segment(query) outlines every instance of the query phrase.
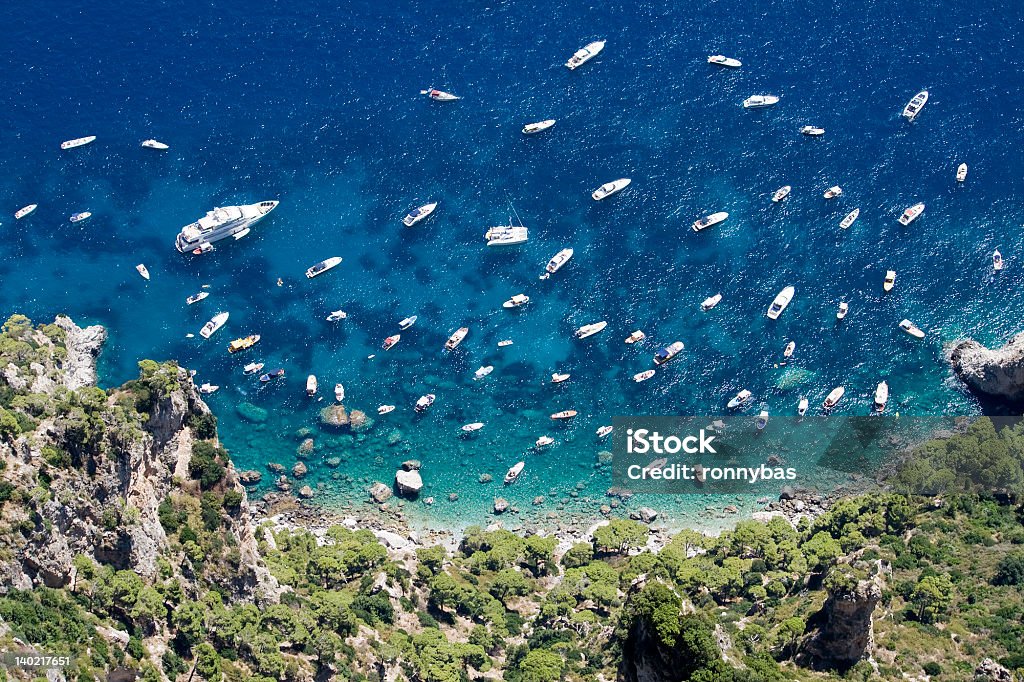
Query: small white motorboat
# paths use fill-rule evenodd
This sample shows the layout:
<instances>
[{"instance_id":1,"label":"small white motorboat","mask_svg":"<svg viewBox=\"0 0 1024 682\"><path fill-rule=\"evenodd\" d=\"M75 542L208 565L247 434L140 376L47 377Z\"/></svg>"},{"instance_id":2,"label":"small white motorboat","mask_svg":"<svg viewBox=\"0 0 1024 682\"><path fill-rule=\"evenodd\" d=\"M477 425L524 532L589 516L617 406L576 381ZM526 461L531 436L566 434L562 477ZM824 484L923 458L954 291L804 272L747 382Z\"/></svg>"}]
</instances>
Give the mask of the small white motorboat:
<instances>
[{"instance_id":1,"label":"small white motorboat","mask_svg":"<svg viewBox=\"0 0 1024 682\"><path fill-rule=\"evenodd\" d=\"M727 404L728 409L736 409L749 401L752 395L751 391L746 389L741 389Z\"/></svg>"},{"instance_id":2,"label":"small white motorboat","mask_svg":"<svg viewBox=\"0 0 1024 682\"><path fill-rule=\"evenodd\" d=\"M836 315L837 320L842 320L847 316L849 309L849 305L844 301L840 302Z\"/></svg>"},{"instance_id":3,"label":"small white motorboat","mask_svg":"<svg viewBox=\"0 0 1024 682\"><path fill-rule=\"evenodd\" d=\"M88 219L92 216L91 212L86 211L72 214L69 218L69 222L74 223L84 221Z\"/></svg>"},{"instance_id":4,"label":"small white motorboat","mask_svg":"<svg viewBox=\"0 0 1024 682\"><path fill-rule=\"evenodd\" d=\"M202 384L199 388L199 392L205 395L211 394L219 390L220 386L218 385L213 385L207 382Z\"/></svg>"},{"instance_id":5,"label":"small white motorboat","mask_svg":"<svg viewBox=\"0 0 1024 682\"><path fill-rule=\"evenodd\" d=\"M596 323L584 325L579 328L574 332L574 336L578 339L584 339L598 333L607 327L607 321L601 321Z\"/></svg>"},{"instance_id":6,"label":"small white motorboat","mask_svg":"<svg viewBox=\"0 0 1024 682\"><path fill-rule=\"evenodd\" d=\"M400 321L398 327L399 325L400 330L404 331L408 329L414 325L418 318L418 317L414 315L406 318Z\"/></svg>"},{"instance_id":7,"label":"small white motorboat","mask_svg":"<svg viewBox=\"0 0 1024 682\"><path fill-rule=\"evenodd\" d=\"M923 212L925 208L925 203L918 203L906 209L898 219L898 222L902 225L906 226L918 218Z\"/></svg>"},{"instance_id":8,"label":"small white motorboat","mask_svg":"<svg viewBox=\"0 0 1024 682\"><path fill-rule=\"evenodd\" d=\"M733 68L738 68L742 66L742 64L739 60L721 55L712 55L707 58L707 62L710 64Z\"/></svg>"},{"instance_id":9,"label":"small white motorboat","mask_svg":"<svg viewBox=\"0 0 1024 682\"><path fill-rule=\"evenodd\" d=\"M244 374L250 375L258 373L265 366L264 363L257 363L253 362L255 363L250 363L244 366L243 371Z\"/></svg>"},{"instance_id":10,"label":"small white motorboat","mask_svg":"<svg viewBox=\"0 0 1024 682\"><path fill-rule=\"evenodd\" d=\"M30 214L37 209L38 205L36 204L31 204L22 208L15 212L14 217L19 220L25 217Z\"/></svg>"},{"instance_id":11,"label":"small white motorboat","mask_svg":"<svg viewBox=\"0 0 1024 682\"><path fill-rule=\"evenodd\" d=\"M800 133L806 136L823 136L826 131L822 128L810 125L806 125L800 128Z\"/></svg>"},{"instance_id":12,"label":"small white motorboat","mask_svg":"<svg viewBox=\"0 0 1024 682\"><path fill-rule=\"evenodd\" d=\"M538 133L548 129L554 126L556 122L555 118L542 121L527 124L522 128L522 133L528 135Z\"/></svg>"},{"instance_id":13,"label":"small white motorboat","mask_svg":"<svg viewBox=\"0 0 1024 682\"><path fill-rule=\"evenodd\" d=\"M149 280L150 278L150 274L148 270L144 264L139 264L135 266L137 271L144 279Z\"/></svg>"},{"instance_id":14,"label":"small white motorboat","mask_svg":"<svg viewBox=\"0 0 1024 682\"><path fill-rule=\"evenodd\" d=\"M692 226L693 231L698 232L709 227L720 223L726 220L729 216L729 212L716 212L695 221Z\"/></svg>"},{"instance_id":15,"label":"small white motorboat","mask_svg":"<svg viewBox=\"0 0 1024 682\"><path fill-rule=\"evenodd\" d=\"M802 397L798 404L797 412L798 416L803 417L806 413L808 409L809 405L809 401L806 397Z\"/></svg>"},{"instance_id":16,"label":"small white motorboat","mask_svg":"<svg viewBox=\"0 0 1024 682\"><path fill-rule=\"evenodd\" d=\"M568 60L565 65L568 69L573 70L597 56L605 48L606 42L605 40L591 42L575 52Z\"/></svg>"},{"instance_id":17,"label":"small white motorboat","mask_svg":"<svg viewBox=\"0 0 1024 682\"><path fill-rule=\"evenodd\" d=\"M431 99L437 101L455 101L461 99L461 98L450 93L433 88L421 90L419 94L426 95Z\"/></svg>"},{"instance_id":18,"label":"small white motorboat","mask_svg":"<svg viewBox=\"0 0 1024 682\"><path fill-rule=\"evenodd\" d=\"M550 445L554 443L554 439L548 436L540 436L535 443L535 447L539 448L544 447Z\"/></svg>"},{"instance_id":19,"label":"small white motorboat","mask_svg":"<svg viewBox=\"0 0 1024 682\"><path fill-rule=\"evenodd\" d=\"M968 166L966 163L962 163L957 167L956 178L957 182L964 182L966 179L968 170Z\"/></svg>"},{"instance_id":20,"label":"small white motorboat","mask_svg":"<svg viewBox=\"0 0 1024 682\"><path fill-rule=\"evenodd\" d=\"M146 139L141 144L142 147L155 150L165 150L169 149L169 145L158 141L154 139Z\"/></svg>"},{"instance_id":21,"label":"small white motorboat","mask_svg":"<svg viewBox=\"0 0 1024 682\"><path fill-rule=\"evenodd\" d=\"M480 422L476 422L474 423L470 423L462 426L461 429L464 432L469 433L477 431L484 427L484 423Z\"/></svg>"},{"instance_id":22,"label":"small white motorboat","mask_svg":"<svg viewBox=\"0 0 1024 682\"><path fill-rule=\"evenodd\" d=\"M403 219L403 224L407 227L411 227L430 216L435 211L438 204L436 203L429 203L413 210L406 215Z\"/></svg>"},{"instance_id":23,"label":"small white motorboat","mask_svg":"<svg viewBox=\"0 0 1024 682\"><path fill-rule=\"evenodd\" d=\"M60 144L60 148L64 150L75 148L87 145L96 140L96 136L88 136L65 141Z\"/></svg>"},{"instance_id":24,"label":"small white motorboat","mask_svg":"<svg viewBox=\"0 0 1024 682\"><path fill-rule=\"evenodd\" d=\"M905 107L901 115L909 121L913 121L917 116L928 100L929 94L925 89L915 95L908 103Z\"/></svg>"},{"instance_id":25,"label":"small white motorboat","mask_svg":"<svg viewBox=\"0 0 1024 682\"><path fill-rule=\"evenodd\" d=\"M876 387L874 399L874 404L879 413L884 411L889 398L889 388L887 382L883 381Z\"/></svg>"},{"instance_id":26,"label":"small white motorboat","mask_svg":"<svg viewBox=\"0 0 1024 682\"><path fill-rule=\"evenodd\" d=\"M599 438L604 438L611 434L613 430L613 425L606 425L598 428L595 435Z\"/></svg>"},{"instance_id":27,"label":"small white motorboat","mask_svg":"<svg viewBox=\"0 0 1024 682\"><path fill-rule=\"evenodd\" d=\"M395 405L380 405L377 409L378 415L382 415L387 414L395 410Z\"/></svg>"},{"instance_id":28,"label":"small white motorboat","mask_svg":"<svg viewBox=\"0 0 1024 682\"><path fill-rule=\"evenodd\" d=\"M657 370L651 369L635 374L632 378L634 382L639 383L647 380L651 378L655 375L656 371Z\"/></svg>"},{"instance_id":29,"label":"small white motorboat","mask_svg":"<svg viewBox=\"0 0 1024 682\"><path fill-rule=\"evenodd\" d=\"M469 330L469 327L463 327L456 330L445 342L444 349L449 351L453 350L460 345L467 335Z\"/></svg>"},{"instance_id":30,"label":"small white motorboat","mask_svg":"<svg viewBox=\"0 0 1024 682\"><path fill-rule=\"evenodd\" d=\"M577 410L564 410L551 414L550 417L553 420L569 420L575 418L578 414Z\"/></svg>"},{"instance_id":31,"label":"small white motorboat","mask_svg":"<svg viewBox=\"0 0 1024 682\"><path fill-rule=\"evenodd\" d=\"M209 338L225 324L229 317L229 312L221 312L217 314L203 326L199 333L202 338L207 339Z\"/></svg>"},{"instance_id":32,"label":"small white motorboat","mask_svg":"<svg viewBox=\"0 0 1024 682\"><path fill-rule=\"evenodd\" d=\"M568 380L572 376L568 373L553 373L551 377L551 383L562 383Z\"/></svg>"},{"instance_id":33,"label":"small white motorboat","mask_svg":"<svg viewBox=\"0 0 1024 682\"><path fill-rule=\"evenodd\" d=\"M899 328L912 336L919 339L924 338L925 334L924 332L908 319L903 319L899 324Z\"/></svg>"},{"instance_id":34,"label":"small white motorboat","mask_svg":"<svg viewBox=\"0 0 1024 682\"><path fill-rule=\"evenodd\" d=\"M209 292L205 291L200 292L188 297L186 300L187 304L190 305L198 302L203 300L209 296Z\"/></svg>"},{"instance_id":35,"label":"small white motorboat","mask_svg":"<svg viewBox=\"0 0 1024 682\"><path fill-rule=\"evenodd\" d=\"M792 356L795 350L796 345L795 341L790 341L786 346L783 354L786 359Z\"/></svg>"},{"instance_id":36,"label":"small white motorboat","mask_svg":"<svg viewBox=\"0 0 1024 682\"><path fill-rule=\"evenodd\" d=\"M631 178L621 178L604 184L592 192L592 198L596 201L602 200L625 189L631 182Z\"/></svg>"},{"instance_id":37,"label":"small white motorboat","mask_svg":"<svg viewBox=\"0 0 1024 682\"><path fill-rule=\"evenodd\" d=\"M415 412L421 413L427 410L434 402L437 397L433 394L427 394L418 398L418 399L415 405Z\"/></svg>"},{"instance_id":38,"label":"small white motorboat","mask_svg":"<svg viewBox=\"0 0 1024 682\"><path fill-rule=\"evenodd\" d=\"M508 470L504 478L504 484L508 485L514 482L519 476L525 467L525 462L520 461Z\"/></svg>"},{"instance_id":39,"label":"small white motorboat","mask_svg":"<svg viewBox=\"0 0 1024 682\"><path fill-rule=\"evenodd\" d=\"M994 250L992 257L993 263L993 267L995 271L999 271L1003 269L1003 259L999 250Z\"/></svg>"},{"instance_id":40,"label":"small white motorboat","mask_svg":"<svg viewBox=\"0 0 1024 682\"><path fill-rule=\"evenodd\" d=\"M309 396L313 396L317 393L318 389L318 381L316 376L312 374L307 376L306 387L306 394Z\"/></svg>"},{"instance_id":41,"label":"small white motorboat","mask_svg":"<svg viewBox=\"0 0 1024 682\"><path fill-rule=\"evenodd\" d=\"M325 319L329 322L334 322L342 320L347 318L347 313L342 310L337 310L331 312Z\"/></svg>"},{"instance_id":42,"label":"small white motorboat","mask_svg":"<svg viewBox=\"0 0 1024 682\"><path fill-rule=\"evenodd\" d=\"M777 319L790 303L795 292L794 286L787 286L779 292L770 305L766 314L769 319Z\"/></svg>"},{"instance_id":43,"label":"small white motorboat","mask_svg":"<svg viewBox=\"0 0 1024 682\"><path fill-rule=\"evenodd\" d=\"M341 263L343 259L340 257L331 257L312 266L306 270L306 277L311 279L320 275L335 267Z\"/></svg>"},{"instance_id":44,"label":"small white motorboat","mask_svg":"<svg viewBox=\"0 0 1024 682\"><path fill-rule=\"evenodd\" d=\"M641 341L645 339L646 337L645 333L641 330L634 330L625 340L625 344L633 344Z\"/></svg>"},{"instance_id":45,"label":"small white motorboat","mask_svg":"<svg viewBox=\"0 0 1024 682\"><path fill-rule=\"evenodd\" d=\"M766 426L768 422L769 418L769 413L766 409L762 409L759 414L756 421L756 428L759 430L763 430Z\"/></svg>"},{"instance_id":46,"label":"small white motorboat","mask_svg":"<svg viewBox=\"0 0 1024 682\"><path fill-rule=\"evenodd\" d=\"M846 391L843 385L835 388L831 391L823 402L823 408L827 410L833 408L841 399Z\"/></svg>"},{"instance_id":47,"label":"small white motorboat","mask_svg":"<svg viewBox=\"0 0 1024 682\"><path fill-rule=\"evenodd\" d=\"M718 305L722 299L722 294L719 293L704 300L701 304L701 309L704 311L708 311Z\"/></svg>"},{"instance_id":48,"label":"small white motorboat","mask_svg":"<svg viewBox=\"0 0 1024 682\"><path fill-rule=\"evenodd\" d=\"M780 188L773 193L772 198L772 202L777 203L788 197L791 192L791 186L787 185Z\"/></svg>"},{"instance_id":49,"label":"small white motorboat","mask_svg":"<svg viewBox=\"0 0 1024 682\"><path fill-rule=\"evenodd\" d=\"M667 346L660 348L655 354L653 358L653 363L659 366L668 362L678 355L684 348L683 342L679 341L675 341Z\"/></svg>"},{"instance_id":50,"label":"small white motorboat","mask_svg":"<svg viewBox=\"0 0 1024 682\"><path fill-rule=\"evenodd\" d=\"M398 343L401 339L401 334L396 334L386 338L382 345L383 350L388 351Z\"/></svg>"},{"instance_id":51,"label":"small white motorboat","mask_svg":"<svg viewBox=\"0 0 1024 682\"><path fill-rule=\"evenodd\" d=\"M825 191L823 195L825 199L832 199L842 195L842 190L840 186L836 185L829 188Z\"/></svg>"},{"instance_id":52,"label":"small white motorboat","mask_svg":"<svg viewBox=\"0 0 1024 682\"><path fill-rule=\"evenodd\" d=\"M524 294L516 294L508 300L503 303L503 308L509 309L519 307L529 302L530 298Z\"/></svg>"},{"instance_id":53,"label":"small white motorboat","mask_svg":"<svg viewBox=\"0 0 1024 682\"><path fill-rule=\"evenodd\" d=\"M511 340L502 340L497 343L497 346L500 348L507 347L513 345L513 341Z\"/></svg>"},{"instance_id":54,"label":"small white motorboat","mask_svg":"<svg viewBox=\"0 0 1024 682\"><path fill-rule=\"evenodd\" d=\"M345 398L345 389L343 383L337 383L334 388L335 400L339 403L343 402Z\"/></svg>"},{"instance_id":55,"label":"small white motorboat","mask_svg":"<svg viewBox=\"0 0 1024 682\"><path fill-rule=\"evenodd\" d=\"M479 380L484 378L492 373L494 369L494 367L490 365L479 367L474 373L474 379Z\"/></svg>"},{"instance_id":56,"label":"small white motorboat","mask_svg":"<svg viewBox=\"0 0 1024 682\"><path fill-rule=\"evenodd\" d=\"M743 107L748 109L755 108L761 108L771 106L775 104L779 101L779 97L772 95L753 95L743 101Z\"/></svg>"},{"instance_id":57,"label":"small white motorboat","mask_svg":"<svg viewBox=\"0 0 1024 682\"><path fill-rule=\"evenodd\" d=\"M885 278L883 282L883 290L886 292L890 292L894 287L896 275L896 271L892 270L888 270L886 274Z\"/></svg>"},{"instance_id":58,"label":"small white motorboat","mask_svg":"<svg viewBox=\"0 0 1024 682\"><path fill-rule=\"evenodd\" d=\"M848 229L856 221L859 216L860 210L859 208L855 208L854 210L847 214L844 218L840 223L840 227L843 229Z\"/></svg>"},{"instance_id":59,"label":"small white motorboat","mask_svg":"<svg viewBox=\"0 0 1024 682\"><path fill-rule=\"evenodd\" d=\"M545 272L540 277L541 280L547 279L556 272L570 260L574 253L573 248L564 248L549 260L545 267Z\"/></svg>"}]
</instances>

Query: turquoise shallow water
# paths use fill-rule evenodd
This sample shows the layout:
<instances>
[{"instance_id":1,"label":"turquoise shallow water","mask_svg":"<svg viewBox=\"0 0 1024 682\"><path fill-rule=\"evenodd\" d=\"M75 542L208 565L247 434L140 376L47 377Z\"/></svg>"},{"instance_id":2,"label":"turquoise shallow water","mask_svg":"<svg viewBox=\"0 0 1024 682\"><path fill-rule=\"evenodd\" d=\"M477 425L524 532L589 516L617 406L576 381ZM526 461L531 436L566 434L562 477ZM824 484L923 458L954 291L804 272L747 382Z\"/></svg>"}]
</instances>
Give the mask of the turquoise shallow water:
<instances>
[{"instance_id":1,"label":"turquoise shallow water","mask_svg":"<svg viewBox=\"0 0 1024 682\"><path fill-rule=\"evenodd\" d=\"M114 3L102 15L62 2L7 23L10 66L0 77L9 99L9 124L0 135L0 228L6 237L0 268L3 308L43 319L62 311L112 331L100 366L106 386L131 378L142 357L176 358L222 388L209 402L221 418L221 435L242 467L295 462L296 430L315 426L318 403L302 394L306 373L315 372L326 389L343 380L349 407L373 411L381 402L399 405L356 444L319 431L310 480L324 484L320 499L361 499L367 481L389 479L403 458L421 458L430 495L459 491L460 502L423 511L438 522L484 519L497 485L475 483L480 472L499 477L520 457L529 463L512 496L518 503L583 483L588 511L602 502L608 471L595 469L595 429L620 414L715 414L744 385L774 413L790 412L803 392L815 403L835 384L849 387L842 412L866 413L876 382L888 379L894 407L908 414L963 414L983 410L949 375L941 344L968 335L997 344L1019 329L1021 269L1019 114L1020 8L989 3L891 11L862 0L820 16L809 4L758 8L722 1L688 9L613 2L604 12L513 1L467 13L446 2L301 9L277 1L225 7L153 5L142 15ZM172 249L176 231L214 206L269 198L283 202L250 236L202 258L183 257ZM526 246L487 250L481 237L487 226L508 221L510 202L531 231ZM685 353L646 384L630 383L660 344L679 339ZM288 370L287 380L262 388L239 371L254 358ZM601 36L609 45L599 58L570 74L561 64L576 48ZM220 309L232 312L228 326L209 342L184 338ZM762 314L775 292L795 284L795 301L776 324ZM536 279L547 259L565 245L576 248L574 260L547 282ZM438 214L410 231L399 224L408 208L438 200ZM933 97L912 126L899 118L902 105L922 87ZM588 199L594 186L626 175L634 185L603 203ZM344 265L310 283L301 275L307 266L332 254L345 257ZM229 339L258 332L264 341L244 358L227 356ZM758 91L782 96L773 110L744 112L739 102ZM270 411L259 429L235 416L234 407L245 400ZM729 210L729 222L695 235L688 227L696 216ZM420 320L386 355L378 346L411 313ZM707 66L705 56L719 51L741 58L745 67L727 72ZM928 204L924 217L906 229L894 221L903 208L919 200ZM432 84L465 97L457 103L432 103L417 93ZM577 325L607 319L608 330L582 342L570 338ZM558 118L554 129L529 139L518 132L523 122ZM466 324L471 334L454 354L440 352L448 333ZM929 333L917 344L894 328L906 315ZM100 137L91 147L61 153L59 141L89 133ZM417 395L436 392L436 407L418 418L410 409ZM508 312L499 304L517 291L532 296L527 308ZM544 454L523 454L542 433L559 442ZM552 424L547 414L572 407L581 413L571 424ZM795 131L808 122L827 128L824 139L806 139ZM859 221L845 233L836 224L853 206L862 208ZM163 155L137 147L148 136L172 144ZM795 187L785 204L772 205L769 194L784 183ZM789 339L799 344L790 367L775 367ZM461 438L458 426L475 420L488 424L476 437ZM889 267L898 270L896 291L882 295L881 280ZM211 298L187 307L184 298L209 282ZM34 201L41 206L29 219L14 222L12 211ZM652 340L628 347L621 339L639 326ZM700 301L721 291L724 301L710 313L699 312ZM959 187L952 177L960 160L971 164L968 182ZM1008 267L995 278L989 256L998 246ZM838 325L833 314L840 298L851 302L851 315ZM345 456L338 482L321 460ZM825 203L820 192L838 182L843 198ZM339 307L350 317L334 326L322 318ZM566 385L545 383L555 370L573 374ZM485 381L471 380L481 363L497 368ZM66 216L84 209L92 220L72 226ZM145 262L154 276L145 284L133 269Z\"/></svg>"}]
</instances>

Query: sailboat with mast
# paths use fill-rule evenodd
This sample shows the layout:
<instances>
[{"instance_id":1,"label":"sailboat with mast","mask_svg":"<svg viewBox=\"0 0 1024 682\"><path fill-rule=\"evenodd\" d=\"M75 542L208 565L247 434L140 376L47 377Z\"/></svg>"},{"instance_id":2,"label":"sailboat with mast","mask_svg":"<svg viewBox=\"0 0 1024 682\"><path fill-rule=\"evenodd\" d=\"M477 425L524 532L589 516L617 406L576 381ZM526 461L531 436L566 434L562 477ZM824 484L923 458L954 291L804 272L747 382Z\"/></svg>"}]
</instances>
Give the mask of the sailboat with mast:
<instances>
[{"instance_id":1,"label":"sailboat with mast","mask_svg":"<svg viewBox=\"0 0 1024 682\"><path fill-rule=\"evenodd\" d=\"M509 205L519 224L518 226L512 223L511 216L509 220L510 225L490 227L485 234L485 238L487 241L487 246L507 246L525 243L528 239L528 231L515 209L510 200Z\"/></svg>"}]
</instances>

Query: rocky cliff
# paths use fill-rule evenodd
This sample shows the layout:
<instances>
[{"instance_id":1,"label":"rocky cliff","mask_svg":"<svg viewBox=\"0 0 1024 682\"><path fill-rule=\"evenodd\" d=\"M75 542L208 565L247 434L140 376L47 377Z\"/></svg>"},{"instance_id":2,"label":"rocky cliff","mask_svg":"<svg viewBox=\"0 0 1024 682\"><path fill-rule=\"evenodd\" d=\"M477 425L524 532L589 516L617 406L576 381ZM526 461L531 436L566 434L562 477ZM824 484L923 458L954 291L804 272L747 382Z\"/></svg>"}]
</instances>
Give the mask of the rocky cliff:
<instances>
[{"instance_id":1,"label":"rocky cliff","mask_svg":"<svg viewBox=\"0 0 1024 682\"><path fill-rule=\"evenodd\" d=\"M6 362L0 371L0 388L5 396L3 416L12 427L0 435L0 484L13 504L3 504L0 522L7 532L0 533L0 585L22 588L43 584L54 588L74 581L77 557L86 557L99 564L134 571L147 581L158 578L161 557L171 563L186 585L194 584L197 576L169 539L160 516L161 503L175 495L198 495L198 488L188 480L194 435L192 424L213 422L187 371L172 364L144 363L141 379L107 392L96 388L96 360L106 335L101 327L80 328L64 316L38 329L23 323L5 325L0 358ZM222 517L229 545L237 549L237 571L226 586L238 599L273 599L278 589L259 556L244 491L229 464L219 488L233 491L242 499L235 512Z\"/></svg>"},{"instance_id":2,"label":"rocky cliff","mask_svg":"<svg viewBox=\"0 0 1024 682\"><path fill-rule=\"evenodd\" d=\"M868 579L853 580L831 587L827 598L821 610L811 623L818 626L804 645L798 657L799 661L814 668L846 670L870 654L873 641L873 613L882 596L883 583L879 575Z\"/></svg>"},{"instance_id":3,"label":"rocky cliff","mask_svg":"<svg viewBox=\"0 0 1024 682\"><path fill-rule=\"evenodd\" d=\"M1015 401L1024 400L1024 333L1015 336L1002 348L990 349L971 339L959 342L950 350L949 357L954 373L970 388L979 393Z\"/></svg>"}]
</instances>

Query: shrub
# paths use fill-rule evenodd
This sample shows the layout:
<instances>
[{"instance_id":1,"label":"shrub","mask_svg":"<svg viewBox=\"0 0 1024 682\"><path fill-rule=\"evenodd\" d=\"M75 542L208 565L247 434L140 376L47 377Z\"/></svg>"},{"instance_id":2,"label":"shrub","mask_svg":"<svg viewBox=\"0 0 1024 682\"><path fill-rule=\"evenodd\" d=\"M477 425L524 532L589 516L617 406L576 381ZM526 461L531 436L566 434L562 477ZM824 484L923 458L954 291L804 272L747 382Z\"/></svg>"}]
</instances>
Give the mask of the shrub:
<instances>
[{"instance_id":1,"label":"shrub","mask_svg":"<svg viewBox=\"0 0 1024 682\"><path fill-rule=\"evenodd\" d=\"M1024 551L1020 550L1015 550L1005 555L999 562L996 574L993 579L993 583L997 585L1005 585L1024 586Z\"/></svg>"}]
</instances>

